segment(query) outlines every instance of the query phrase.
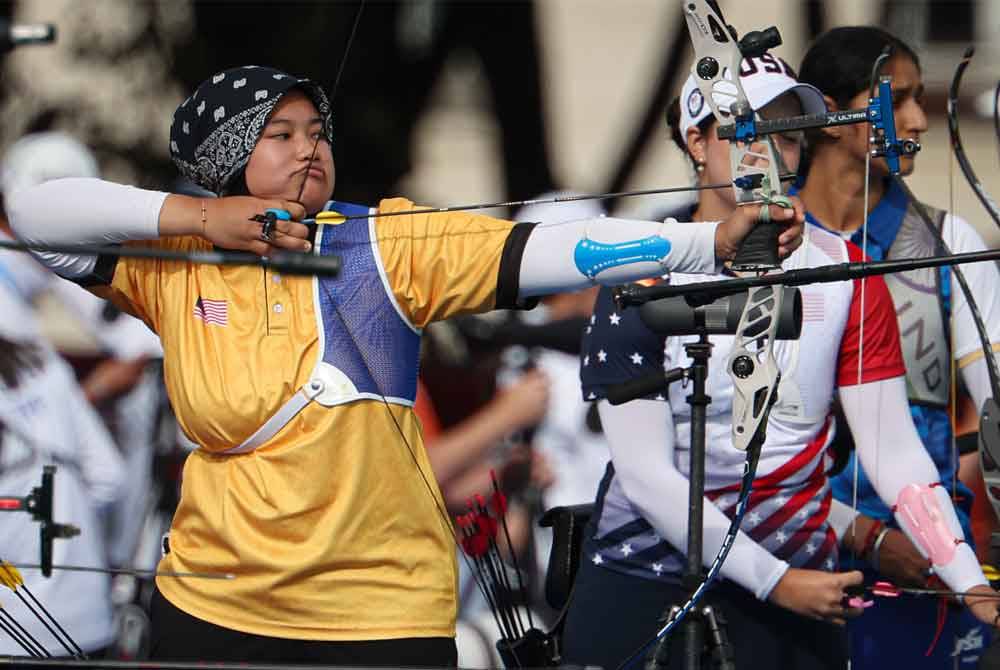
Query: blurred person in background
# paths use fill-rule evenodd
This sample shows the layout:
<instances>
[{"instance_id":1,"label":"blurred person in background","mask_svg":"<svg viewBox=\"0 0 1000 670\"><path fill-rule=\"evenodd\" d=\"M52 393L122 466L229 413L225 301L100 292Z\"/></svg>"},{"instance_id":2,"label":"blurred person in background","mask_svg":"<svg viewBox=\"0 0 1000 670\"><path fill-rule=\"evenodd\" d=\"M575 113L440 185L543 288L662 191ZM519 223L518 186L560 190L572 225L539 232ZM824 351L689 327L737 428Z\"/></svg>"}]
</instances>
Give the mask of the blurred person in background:
<instances>
[{"instance_id":1,"label":"blurred person in background","mask_svg":"<svg viewBox=\"0 0 1000 670\"><path fill-rule=\"evenodd\" d=\"M153 570L159 558L159 538L163 530L155 520L163 483L153 482L154 429L164 390L158 363L163 356L158 337L141 321L45 268L29 254L10 252L5 256L25 299L36 302L43 296L52 297L48 317L53 318L52 305L58 305L58 314L81 341L60 343L68 346L60 352L73 367L86 398L99 413L112 434L124 462L125 472L117 502L108 508L105 516L107 562L114 568ZM5 199L22 189L54 179L73 177L99 178L98 163L88 147L65 133L51 131L30 134L13 143L0 162L0 191ZM132 604L140 598L143 581L132 575L122 574L114 576L112 594L116 608L116 647L109 653L130 659L141 655L150 624L144 610ZM0 231L9 235L9 226L4 215L0 217Z\"/></svg>"},{"instance_id":2,"label":"blurred person in background","mask_svg":"<svg viewBox=\"0 0 1000 670\"><path fill-rule=\"evenodd\" d=\"M69 359L76 369L85 397L104 417L126 462L127 489L109 519L109 560L113 566L152 569L151 564L134 565L133 561L148 496L151 490L153 425L157 394L161 384L149 364L163 357L158 337L141 321L42 266L28 254L8 254L9 262L17 264L13 271L25 285L24 294L33 300L45 293L53 295L73 326L82 327L82 334L96 342L100 350L96 356L70 354ZM0 191L6 199L17 191L55 179L71 177L95 178L100 176L96 159L87 147L67 134L59 132L43 132L25 136L9 147L0 163ZM9 233L9 226L4 217L0 222L0 230Z\"/></svg>"},{"instance_id":3,"label":"blurred person in background","mask_svg":"<svg viewBox=\"0 0 1000 670\"><path fill-rule=\"evenodd\" d=\"M512 444L510 438L536 425L548 408L550 380L542 372L536 372L499 391L480 408L458 423L448 428L442 428L431 398L420 384L415 409L420 418L429 460L450 512L460 513L465 511L467 501L476 494L487 494L491 489L490 469L502 474L504 467L531 467L533 459L538 467L543 466L524 444Z\"/></svg>"},{"instance_id":4,"label":"blurred person in background","mask_svg":"<svg viewBox=\"0 0 1000 670\"><path fill-rule=\"evenodd\" d=\"M0 288L0 308L5 316L0 337L0 491L5 496L25 496L40 483L43 465L55 465L53 520L80 528L79 536L54 541L52 557L55 568L49 579L33 568L22 569L25 584L86 654L101 658L116 636L112 615L111 582L108 574L61 570L59 565L76 565L99 569L107 567L106 513L117 500L125 481L124 465L109 433L76 384L72 370L32 327L32 309L9 292ZM39 564L39 524L23 511L6 514L0 524L0 545L4 559L15 564ZM19 600L7 599L3 606L55 656L70 655ZM23 649L7 636L0 636L0 654L23 655Z\"/></svg>"},{"instance_id":5,"label":"blurred person in background","mask_svg":"<svg viewBox=\"0 0 1000 670\"><path fill-rule=\"evenodd\" d=\"M897 313L904 358L910 413L942 484L952 497L966 542L973 543L969 517L973 494L965 484L956 480L957 459L953 447L950 411L952 370L956 368L978 409L992 393L982 346L965 295L953 278L953 268L945 267L885 276ZM936 243L902 190L889 177L884 159L873 159L866 183L867 126L850 125L812 131L809 136L808 165L799 195L807 206L809 226L828 230L859 245L872 259L936 256ZM802 61L801 80L821 89L831 111L867 106L872 64L887 45L894 51L881 73L891 76L897 137L918 140L928 127L924 104L924 85L919 58L912 48L896 37L875 27L840 27L826 32L809 49ZM965 607L944 607L933 599L904 595L897 599L884 599L849 626L853 668L878 668L905 663L911 667L939 667L955 658L973 664L991 634ZM869 581L885 576L902 585L925 586L931 573L929 560L900 532L889 505L876 493L869 478L880 474L867 469L856 473L856 454L845 453L843 470L831 480L841 526L853 529L848 536L877 538L870 546L850 546L841 551L844 564L861 568ZM994 263L976 263L961 268L983 318L994 350L1000 349L1000 275ZM970 223L950 213L925 205L951 253L977 252L987 247ZM900 158L903 175L912 174L918 160L916 156ZM859 426L839 426L847 438L840 448L850 449L851 436ZM863 229L867 212L867 237Z\"/></svg>"},{"instance_id":6,"label":"blurred person in background","mask_svg":"<svg viewBox=\"0 0 1000 670\"><path fill-rule=\"evenodd\" d=\"M492 491L491 472L495 472L501 489L508 498L506 520L518 565L522 567L534 517L534 509L524 501L534 496L533 491L544 490L550 483L551 475L544 459L523 438L529 428L537 424L545 413L549 403L549 379L542 373L535 370L495 393L485 404L451 427L443 429L432 401L423 384L419 384L414 410L420 419L430 464L435 473L450 516L455 517L468 511L467 502L478 494L489 498ZM456 640L459 667L480 667L495 666L501 662L493 644L499 637L487 604L477 587L466 559L459 556L459 607ZM507 544L501 540L500 547L512 573L515 560L509 555ZM520 593L514 593L513 597L520 601Z\"/></svg>"},{"instance_id":7,"label":"blurred person in background","mask_svg":"<svg viewBox=\"0 0 1000 670\"><path fill-rule=\"evenodd\" d=\"M74 378L74 372L42 335L34 300L51 288L54 276L27 254L0 249L0 369L0 494L23 497L40 483L43 465L56 464L53 518L56 522L75 525L82 531L75 538L55 540L52 559L55 565L80 565L100 569L108 566L108 515L121 496L126 483L124 464L108 430ZM116 636L112 618L111 581L107 574L54 570L50 578L44 578L36 568L21 571L28 587L86 654L101 658ZM0 556L14 564L36 564L40 561L38 523L21 511L0 518ZM89 155L62 141L59 151L38 153L55 171L86 172L96 167L86 159ZM54 656L69 655L21 603L10 598L4 605ZM0 653L17 655L25 652L9 637L0 637ZM0 236L9 240L5 219L0 216ZM8 170L3 181L5 194L12 183ZM10 167L9 156L4 157L4 167Z\"/></svg>"}]
</instances>

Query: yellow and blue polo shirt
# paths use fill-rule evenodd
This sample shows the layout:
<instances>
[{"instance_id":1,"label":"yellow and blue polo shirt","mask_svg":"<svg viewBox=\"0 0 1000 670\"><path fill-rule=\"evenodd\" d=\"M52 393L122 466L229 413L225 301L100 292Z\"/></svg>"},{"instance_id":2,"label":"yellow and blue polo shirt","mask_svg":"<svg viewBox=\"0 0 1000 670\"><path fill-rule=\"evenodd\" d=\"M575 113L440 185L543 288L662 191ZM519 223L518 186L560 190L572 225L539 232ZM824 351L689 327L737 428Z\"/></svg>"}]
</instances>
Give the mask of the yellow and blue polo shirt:
<instances>
[{"instance_id":1,"label":"yellow and blue polo shirt","mask_svg":"<svg viewBox=\"0 0 1000 670\"><path fill-rule=\"evenodd\" d=\"M268 442L248 454L220 455L252 435L307 381L321 351L336 366L338 355L349 356L351 341L368 350L392 349L432 321L516 303L519 258L530 227L463 212L372 218L319 226L320 233L345 260L345 273L326 287L315 278L280 275L257 267L227 267L124 258L97 264L109 271L95 291L146 322L162 339L166 388L181 428L199 447L185 462L180 500L161 570L235 574L235 580L157 579L157 587L171 603L190 614L220 626L261 635L308 640L360 640L455 635L457 566L451 527L434 505L444 506L427 459L411 397L392 402L366 397L328 407L311 402ZM376 375L405 392L417 366L411 345L403 343L404 357L392 366L374 365ZM129 244L184 251L206 251L212 244L195 236ZM387 199L376 208L381 213L414 209L407 199ZM372 294L371 273L377 271L384 296ZM340 329L339 342L331 346L328 331ZM392 316L379 300L390 301L397 323Z\"/></svg>"}]
</instances>

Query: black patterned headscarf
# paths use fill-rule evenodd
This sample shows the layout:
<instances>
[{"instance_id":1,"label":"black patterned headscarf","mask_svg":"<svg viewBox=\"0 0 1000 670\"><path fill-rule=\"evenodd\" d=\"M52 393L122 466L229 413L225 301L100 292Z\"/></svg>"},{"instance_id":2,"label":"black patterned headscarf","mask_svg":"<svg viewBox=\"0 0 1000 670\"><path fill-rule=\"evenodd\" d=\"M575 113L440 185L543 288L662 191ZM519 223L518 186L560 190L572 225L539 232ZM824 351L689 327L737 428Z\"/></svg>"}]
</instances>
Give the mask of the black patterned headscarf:
<instances>
[{"instance_id":1,"label":"black patterned headscarf","mask_svg":"<svg viewBox=\"0 0 1000 670\"><path fill-rule=\"evenodd\" d=\"M175 112L170 131L170 153L173 161L183 175L198 185L220 195L244 169L270 115L283 94L292 89L301 90L315 105L323 122L323 135L332 143L332 125L330 104L321 86L311 80L298 78L272 68L256 66L244 66L220 72L198 86L192 95L181 104Z\"/></svg>"}]
</instances>

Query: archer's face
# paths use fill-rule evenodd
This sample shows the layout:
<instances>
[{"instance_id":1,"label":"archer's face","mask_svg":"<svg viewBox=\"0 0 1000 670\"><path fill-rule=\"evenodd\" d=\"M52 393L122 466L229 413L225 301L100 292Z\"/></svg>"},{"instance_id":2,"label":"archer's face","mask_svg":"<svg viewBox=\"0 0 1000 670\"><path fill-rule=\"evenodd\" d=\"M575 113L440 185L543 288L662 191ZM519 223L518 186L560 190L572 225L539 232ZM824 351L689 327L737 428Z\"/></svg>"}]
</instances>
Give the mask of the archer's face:
<instances>
[{"instance_id":1,"label":"archer's face","mask_svg":"<svg viewBox=\"0 0 1000 670\"><path fill-rule=\"evenodd\" d=\"M897 138L902 139L911 139L919 141L922 134L927 131L927 119L924 109L924 87L920 70L910 58L903 56L891 58L883 67L882 74L890 76L892 80L893 106ZM842 128L852 130L843 134L843 141L850 142L850 152L862 165L868 148L868 124L856 124ZM862 91L851 100L850 109L868 107L868 91ZM913 172L915 165L915 157L900 157L901 175L908 175ZM878 176L888 175L888 168L884 159L872 160L872 170Z\"/></svg>"},{"instance_id":2,"label":"archer's face","mask_svg":"<svg viewBox=\"0 0 1000 670\"><path fill-rule=\"evenodd\" d=\"M273 198L296 201L302 191L301 202L309 215L320 211L332 194L335 180L335 171L331 148L327 140L322 137L322 120L312 101L302 92L293 90L286 93L275 107L252 153L246 169L246 184L251 195L264 198ZM315 145L315 157L309 162Z\"/></svg>"},{"instance_id":3,"label":"archer's face","mask_svg":"<svg viewBox=\"0 0 1000 670\"><path fill-rule=\"evenodd\" d=\"M733 178L730 163L730 141L720 140L717 135L718 123L712 123L704 134L689 131L689 147L695 157L706 166L701 175L701 183L712 184L731 182ZM802 140L802 133L772 134L775 147L784 164L784 169L779 168L779 173L786 169L793 172L797 169L801 156ZM793 93L785 93L761 109L760 113L763 118L768 119L782 118L802 114L802 107L797 96ZM721 198L731 207L735 207L735 199L731 189L716 191L715 197ZM766 148L763 143L756 143L750 148L754 154L766 155ZM765 159L748 155L745 159L749 165L763 164Z\"/></svg>"},{"instance_id":4,"label":"archer's face","mask_svg":"<svg viewBox=\"0 0 1000 670\"><path fill-rule=\"evenodd\" d=\"M777 153L784 165L779 168L779 172L796 172L801 158L804 135L802 131L792 131L785 133L776 133L771 136ZM804 113L801 101L795 93L786 92L763 107L760 112L761 117L766 120L778 119L801 115Z\"/></svg>"}]
</instances>

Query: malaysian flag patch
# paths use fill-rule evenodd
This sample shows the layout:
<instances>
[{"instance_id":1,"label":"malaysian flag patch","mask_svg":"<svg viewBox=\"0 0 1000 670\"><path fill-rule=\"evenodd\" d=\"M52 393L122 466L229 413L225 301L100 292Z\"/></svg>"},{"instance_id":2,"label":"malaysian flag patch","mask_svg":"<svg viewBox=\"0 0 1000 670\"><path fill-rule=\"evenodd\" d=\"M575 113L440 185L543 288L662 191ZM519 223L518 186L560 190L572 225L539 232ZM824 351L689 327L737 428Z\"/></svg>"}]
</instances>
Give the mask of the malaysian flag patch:
<instances>
[{"instance_id":1,"label":"malaysian flag patch","mask_svg":"<svg viewBox=\"0 0 1000 670\"><path fill-rule=\"evenodd\" d=\"M223 326L227 326L228 311L227 302L224 300L216 300L206 299L199 297L194 305L193 316L197 319L209 324L213 324Z\"/></svg>"}]
</instances>

